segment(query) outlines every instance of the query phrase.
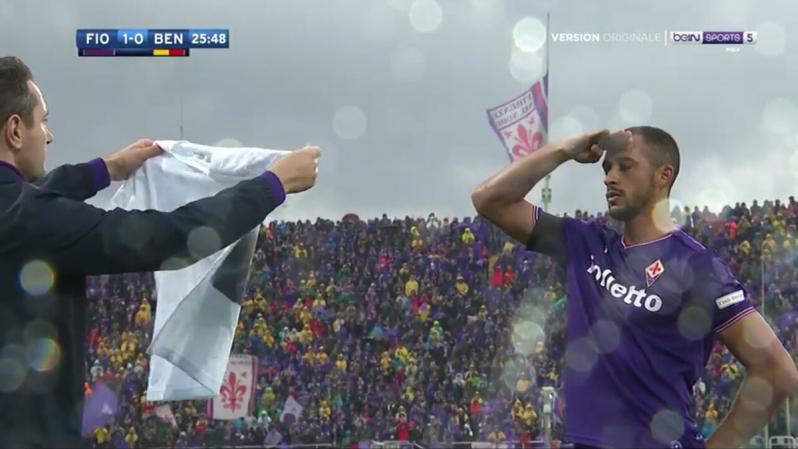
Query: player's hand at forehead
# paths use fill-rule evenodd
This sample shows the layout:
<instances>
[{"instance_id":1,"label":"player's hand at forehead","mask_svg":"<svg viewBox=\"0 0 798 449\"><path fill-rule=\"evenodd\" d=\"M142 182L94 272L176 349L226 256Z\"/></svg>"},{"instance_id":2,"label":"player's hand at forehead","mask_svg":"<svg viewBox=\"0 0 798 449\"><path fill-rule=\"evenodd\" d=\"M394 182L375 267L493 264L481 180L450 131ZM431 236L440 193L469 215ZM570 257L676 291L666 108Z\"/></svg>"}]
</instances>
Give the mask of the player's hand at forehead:
<instances>
[{"instance_id":1,"label":"player's hand at forehead","mask_svg":"<svg viewBox=\"0 0 798 449\"><path fill-rule=\"evenodd\" d=\"M608 133L602 136L598 140L597 145L602 152L613 153L627 150L631 144L633 135L631 131L625 130L619 130L612 133Z\"/></svg>"},{"instance_id":2,"label":"player's hand at forehead","mask_svg":"<svg viewBox=\"0 0 798 449\"><path fill-rule=\"evenodd\" d=\"M594 163L598 162L605 151L613 151L627 147L631 136L630 132L623 130L613 132L605 129L603 130L575 135L564 139L560 143L560 147L564 149L571 159L581 163Z\"/></svg>"}]
</instances>

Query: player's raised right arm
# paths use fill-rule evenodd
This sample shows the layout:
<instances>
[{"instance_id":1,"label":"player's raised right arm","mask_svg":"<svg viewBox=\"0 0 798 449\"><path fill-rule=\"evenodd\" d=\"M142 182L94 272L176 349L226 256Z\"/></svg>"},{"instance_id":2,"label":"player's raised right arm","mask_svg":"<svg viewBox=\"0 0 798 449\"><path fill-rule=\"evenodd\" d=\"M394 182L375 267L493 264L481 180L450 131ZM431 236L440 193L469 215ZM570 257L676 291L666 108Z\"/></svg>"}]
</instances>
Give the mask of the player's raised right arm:
<instances>
[{"instance_id":1,"label":"player's raised right arm","mask_svg":"<svg viewBox=\"0 0 798 449\"><path fill-rule=\"evenodd\" d=\"M557 217L539 212L534 205L525 200L526 196L537 183L564 162L572 159L584 163L596 163L604 151L598 141L610 135L608 130L594 132L576 135L545 146L541 149L509 165L496 175L483 182L472 194L472 201L478 213L493 223L515 239L528 245L530 249L554 256L560 255L561 238L557 232L560 228ZM541 225L533 237L533 233L537 225Z\"/></svg>"}]
</instances>

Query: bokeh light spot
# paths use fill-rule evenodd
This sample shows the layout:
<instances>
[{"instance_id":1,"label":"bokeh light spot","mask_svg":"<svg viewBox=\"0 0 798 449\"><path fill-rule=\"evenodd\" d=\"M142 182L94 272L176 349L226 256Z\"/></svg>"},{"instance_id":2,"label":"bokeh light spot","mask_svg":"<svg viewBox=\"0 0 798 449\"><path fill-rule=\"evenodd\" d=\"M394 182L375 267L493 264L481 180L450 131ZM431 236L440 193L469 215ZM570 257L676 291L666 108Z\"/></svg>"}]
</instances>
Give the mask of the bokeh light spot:
<instances>
[{"instance_id":1,"label":"bokeh light spot","mask_svg":"<svg viewBox=\"0 0 798 449\"><path fill-rule=\"evenodd\" d=\"M435 31L441 25L443 16L441 7L436 0L415 0L411 6L409 12L409 17L411 25L415 30L425 33Z\"/></svg>"},{"instance_id":2,"label":"bokeh light spot","mask_svg":"<svg viewBox=\"0 0 798 449\"><path fill-rule=\"evenodd\" d=\"M61 356L61 349L57 343L52 339L48 338L41 338L29 342L27 346L27 354L28 362L31 368L37 371L43 372L51 370L58 364Z\"/></svg>"},{"instance_id":3,"label":"bokeh light spot","mask_svg":"<svg viewBox=\"0 0 798 449\"><path fill-rule=\"evenodd\" d=\"M764 412L769 405L773 398L774 391L767 381L758 377L752 376L746 379L748 389L742 390L741 391L740 399L743 403L745 407L752 411L761 413Z\"/></svg>"},{"instance_id":4,"label":"bokeh light spot","mask_svg":"<svg viewBox=\"0 0 798 449\"><path fill-rule=\"evenodd\" d=\"M707 336L711 329L711 318L706 311L697 307L691 306L683 309L678 318L677 327L681 335L690 340L700 340Z\"/></svg>"},{"instance_id":5,"label":"bokeh light spot","mask_svg":"<svg viewBox=\"0 0 798 449\"><path fill-rule=\"evenodd\" d=\"M565 361L570 368L581 372L587 372L591 370L596 362L598 357L598 349L592 341L585 338L580 338L569 343L566 350Z\"/></svg>"},{"instance_id":6,"label":"bokeh light spot","mask_svg":"<svg viewBox=\"0 0 798 449\"><path fill-rule=\"evenodd\" d=\"M557 139L564 138L571 135L581 133L585 131L585 128L579 120L572 116L568 115L565 116L561 116L554 120L551 126L550 137L552 139Z\"/></svg>"},{"instance_id":7,"label":"bokeh light spot","mask_svg":"<svg viewBox=\"0 0 798 449\"><path fill-rule=\"evenodd\" d=\"M542 48L546 41L546 29L544 24L537 17L524 17L516 23L513 29L513 39L516 46L520 49L527 52L533 52Z\"/></svg>"},{"instance_id":8,"label":"bokeh light spot","mask_svg":"<svg viewBox=\"0 0 798 449\"><path fill-rule=\"evenodd\" d=\"M667 409L663 409L656 413L653 417L650 424L650 429L652 434L656 440L663 444L669 444L680 437L684 430L684 424L681 416L673 410Z\"/></svg>"},{"instance_id":9,"label":"bokeh light spot","mask_svg":"<svg viewBox=\"0 0 798 449\"><path fill-rule=\"evenodd\" d=\"M543 341L544 335L544 331L540 324L530 320L518 321L513 328L512 339L513 346L518 354L528 355L534 353L538 342Z\"/></svg>"},{"instance_id":10,"label":"bokeh light spot","mask_svg":"<svg viewBox=\"0 0 798 449\"><path fill-rule=\"evenodd\" d=\"M55 274L47 262L39 260L33 260L24 265L20 273L20 282L23 289L28 293L32 295L41 295L47 293L53 286L55 279Z\"/></svg>"},{"instance_id":11,"label":"bokeh light spot","mask_svg":"<svg viewBox=\"0 0 798 449\"><path fill-rule=\"evenodd\" d=\"M13 358L2 357L4 358L0 358L0 391L7 392L11 392L17 389L21 386L25 379L27 371L22 363Z\"/></svg>"},{"instance_id":12,"label":"bokeh light spot","mask_svg":"<svg viewBox=\"0 0 798 449\"><path fill-rule=\"evenodd\" d=\"M538 52L527 52L513 48L509 64L509 69L512 76L518 81L525 84L531 83L536 81L542 77L544 66L544 60Z\"/></svg>"},{"instance_id":13,"label":"bokeh light spot","mask_svg":"<svg viewBox=\"0 0 798 449\"><path fill-rule=\"evenodd\" d=\"M221 249L221 239L215 230L206 226L200 226L193 229L189 234L187 240L187 246L190 254L199 258L205 257Z\"/></svg>"},{"instance_id":14,"label":"bokeh light spot","mask_svg":"<svg viewBox=\"0 0 798 449\"><path fill-rule=\"evenodd\" d=\"M333 128L336 134L343 139L352 140L358 139L366 132L367 124L366 116L360 108L356 106L345 106L338 109L335 113L333 119Z\"/></svg>"},{"instance_id":15,"label":"bokeh light spot","mask_svg":"<svg viewBox=\"0 0 798 449\"><path fill-rule=\"evenodd\" d=\"M620 329L616 324L608 320L597 320L593 327L593 333L596 344L600 352L605 353L611 353L616 349L620 341Z\"/></svg>"}]
</instances>

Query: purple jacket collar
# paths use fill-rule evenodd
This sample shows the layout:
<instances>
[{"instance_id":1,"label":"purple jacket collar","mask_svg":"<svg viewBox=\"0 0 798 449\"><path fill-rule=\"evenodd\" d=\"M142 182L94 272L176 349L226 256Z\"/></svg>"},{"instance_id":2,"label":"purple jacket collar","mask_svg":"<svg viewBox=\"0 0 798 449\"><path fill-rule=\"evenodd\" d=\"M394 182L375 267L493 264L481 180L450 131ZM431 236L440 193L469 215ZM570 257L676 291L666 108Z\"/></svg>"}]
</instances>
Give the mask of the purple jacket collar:
<instances>
[{"instance_id":1,"label":"purple jacket collar","mask_svg":"<svg viewBox=\"0 0 798 449\"><path fill-rule=\"evenodd\" d=\"M4 161L0 161L0 167L4 167L10 169L20 180L24 180L26 179L16 166Z\"/></svg>"}]
</instances>

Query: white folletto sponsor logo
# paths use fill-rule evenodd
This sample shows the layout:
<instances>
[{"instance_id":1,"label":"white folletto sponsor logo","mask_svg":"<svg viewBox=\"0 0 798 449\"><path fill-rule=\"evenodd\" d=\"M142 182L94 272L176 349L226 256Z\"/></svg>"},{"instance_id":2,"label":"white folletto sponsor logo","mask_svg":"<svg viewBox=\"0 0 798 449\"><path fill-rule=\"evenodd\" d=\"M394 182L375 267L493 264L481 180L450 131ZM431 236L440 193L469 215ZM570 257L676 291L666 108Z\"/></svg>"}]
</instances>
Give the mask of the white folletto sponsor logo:
<instances>
[{"instance_id":1,"label":"white folletto sponsor logo","mask_svg":"<svg viewBox=\"0 0 798 449\"><path fill-rule=\"evenodd\" d=\"M592 275L602 288L603 286L614 298L621 299L626 303L639 308L643 307L650 312L656 312L660 310L662 306L662 300L659 296L651 294L647 294L646 290L635 286L627 286L618 282L610 269L603 269L593 261L591 265L587 268L587 273Z\"/></svg>"},{"instance_id":2,"label":"white folletto sponsor logo","mask_svg":"<svg viewBox=\"0 0 798 449\"><path fill-rule=\"evenodd\" d=\"M743 290L739 290L720 297L715 300L716 304L719 309L723 309L729 306L742 301L746 298Z\"/></svg>"}]
</instances>

